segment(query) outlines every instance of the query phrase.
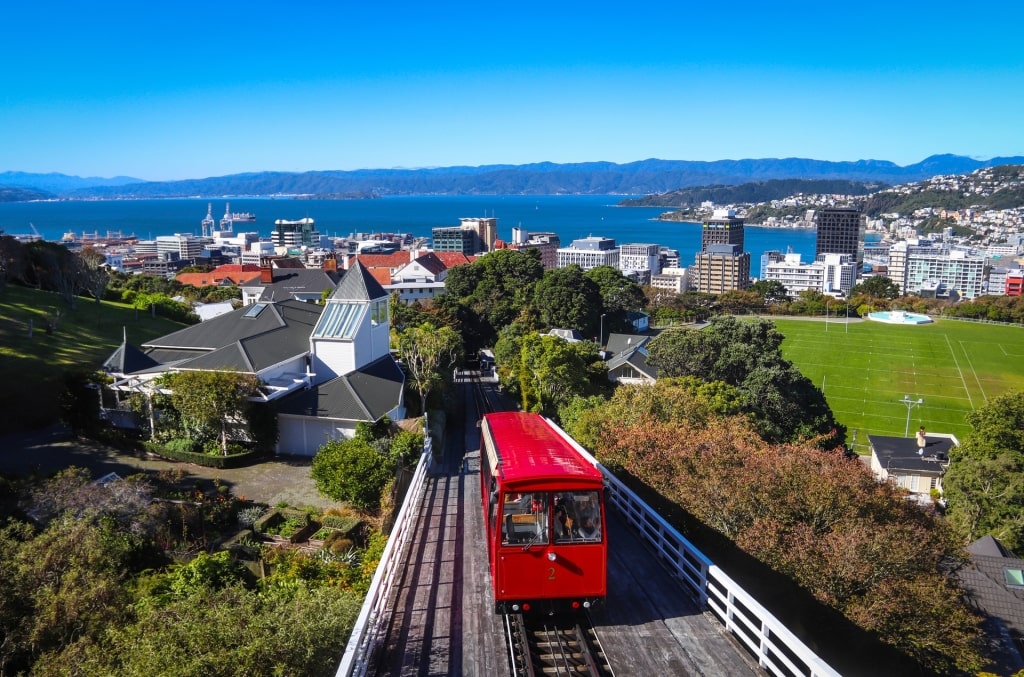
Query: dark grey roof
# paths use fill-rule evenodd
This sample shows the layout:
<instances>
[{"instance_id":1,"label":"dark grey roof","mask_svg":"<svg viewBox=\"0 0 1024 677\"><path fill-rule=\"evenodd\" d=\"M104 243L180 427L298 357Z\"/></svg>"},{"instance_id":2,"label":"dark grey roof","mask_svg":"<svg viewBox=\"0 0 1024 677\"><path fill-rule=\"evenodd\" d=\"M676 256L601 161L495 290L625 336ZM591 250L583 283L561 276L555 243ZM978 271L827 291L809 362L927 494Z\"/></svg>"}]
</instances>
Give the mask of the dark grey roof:
<instances>
[{"instance_id":1,"label":"dark grey roof","mask_svg":"<svg viewBox=\"0 0 1024 677\"><path fill-rule=\"evenodd\" d=\"M336 378L309 389L297 392L282 399L278 405L278 411L283 414L355 421L376 421L400 404L405 375L391 356L387 355L357 371Z\"/></svg>"},{"instance_id":2,"label":"dark grey roof","mask_svg":"<svg viewBox=\"0 0 1024 677\"><path fill-rule=\"evenodd\" d=\"M137 360L136 368L130 371L119 370L122 374L161 370L171 366L182 369L229 370L256 373L309 351L309 337L324 306L289 299L278 303L268 303L257 313L256 305L250 305L150 341L144 356L149 361ZM124 361L119 353L125 353L123 345L105 363L115 366Z\"/></svg>"},{"instance_id":3,"label":"dark grey roof","mask_svg":"<svg viewBox=\"0 0 1024 677\"><path fill-rule=\"evenodd\" d=\"M880 466L888 471L901 470L923 474L940 475L948 462L949 452L954 445L949 437L927 436L924 455L917 455L918 448L915 437L897 437L869 435L869 443L879 462Z\"/></svg>"},{"instance_id":4,"label":"dark grey roof","mask_svg":"<svg viewBox=\"0 0 1024 677\"><path fill-rule=\"evenodd\" d=\"M608 361L607 365L608 373L614 375L615 371L628 364L633 368L653 379L657 380L657 368L647 363L647 355L645 351L641 349L635 349L615 356Z\"/></svg>"},{"instance_id":5,"label":"dark grey roof","mask_svg":"<svg viewBox=\"0 0 1024 677\"><path fill-rule=\"evenodd\" d=\"M139 372L158 366L158 362L138 348L124 342L103 364L104 371L125 374Z\"/></svg>"},{"instance_id":6,"label":"dark grey roof","mask_svg":"<svg viewBox=\"0 0 1024 677\"><path fill-rule=\"evenodd\" d=\"M632 351L639 347L644 345L650 341L651 336L642 335L613 333L608 336L607 343L605 348L606 352L614 356L626 352Z\"/></svg>"},{"instance_id":7,"label":"dark grey roof","mask_svg":"<svg viewBox=\"0 0 1024 677\"><path fill-rule=\"evenodd\" d=\"M986 626L990 641L995 644L991 652L1005 670L1001 674L1010 674L1024 666L1020 654L1003 635L1008 631L1019 640L1024 633L1024 588L1007 585L1004 571L1008 568L1015 569L1024 569L1024 561L1013 555L993 537L987 536L971 544L967 549L971 554L969 562L958 570L957 574L971 604L989 617L990 621ZM994 552L1006 554L977 554Z\"/></svg>"},{"instance_id":8,"label":"dark grey roof","mask_svg":"<svg viewBox=\"0 0 1024 677\"><path fill-rule=\"evenodd\" d=\"M297 294L319 294L326 290L336 290L337 282L336 274L330 273L321 269L291 268L273 270L273 282L248 285L246 287L263 287L260 297L260 301L283 301L287 299L295 299Z\"/></svg>"},{"instance_id":9,"label":"dark grey roof","mask_svg":"<svg viewBox=\"0 0 1024 677\"><path fill-rule=\"evenodd\" d=\"M357 260L353 266L345 272L344 276L338 284L331 298L340 300L355 301L369 301L388 297L388 293L361 263Z\"/></svg>"},{"instance_id":10,"label":"dark grey roof","mask_svg":"<svg viewBox=\"0 0 1024 677\"><path fill-rule=\"evenodd\" d=\"M995 557L1005 557L1012 558L1017 557L1003 545L999 540L990 535L986 535L967 546L966 550L973 555Z\"/></svg>"}]
</instances>

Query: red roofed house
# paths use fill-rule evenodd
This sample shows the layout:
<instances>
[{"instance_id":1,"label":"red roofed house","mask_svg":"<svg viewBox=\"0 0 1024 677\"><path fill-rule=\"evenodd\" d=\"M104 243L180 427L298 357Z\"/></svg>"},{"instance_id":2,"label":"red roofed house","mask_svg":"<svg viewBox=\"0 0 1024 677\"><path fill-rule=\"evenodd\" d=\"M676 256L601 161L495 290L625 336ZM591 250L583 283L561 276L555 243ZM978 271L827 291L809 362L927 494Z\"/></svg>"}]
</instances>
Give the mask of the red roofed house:
<instances>
[{"instance_id":1,"label":"red roofed house","mask_svg":"<svg viewBox=\"0 0 1024 677\"><path fill-rule=\"evenodd\" d=\"M198 288L213 286L228 286L235 285L240 286L260 280L260 267L256 265L224 264L209 272L201 273L179 273L175 278L178 282Z\"/></svg>"}]
</instances>

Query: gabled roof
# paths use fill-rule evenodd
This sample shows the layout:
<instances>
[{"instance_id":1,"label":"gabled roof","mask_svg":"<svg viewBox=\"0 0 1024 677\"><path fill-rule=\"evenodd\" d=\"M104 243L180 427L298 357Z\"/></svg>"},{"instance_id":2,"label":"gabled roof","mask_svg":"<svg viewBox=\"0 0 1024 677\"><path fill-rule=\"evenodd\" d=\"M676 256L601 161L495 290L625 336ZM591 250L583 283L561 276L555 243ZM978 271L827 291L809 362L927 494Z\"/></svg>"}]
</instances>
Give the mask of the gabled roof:
<instances>
[{"instance_id":1,"label":"gabled roof","mask_svg":"<svg viewBox=\"0 0 1024 677\"><path fill-rule=\"evenodd\" d=\"M309 352L309 337L324 307L290 299L279 303L253 304L145 343L146 355L154 364L181 369L232 370L257 373L266 368Z\"/></svg>"},{"instance_id":2,"label":"gabled roof","mask_svg":"<svg viewBox=\"0 0 1024 677\"><path fill-rule=\"evenodd\" d=\"M259 297L261 301L281 301L301 295L319 294L326 290L334 290L337 285L338 278L336 273L325 271L319 268L311 269L303 268L299 269L273 269L273 283L263 284L258 281L246 287L263 287Z\"/></svg>"},{"instance_id":3,"label":"gabled roof","mask_svg":"<svg viewBox=\"0 0 1024 677\"><path fill-rule=\"evenodd\" d=\"M414 262L418 264L432 274L437 275L445 271L447 268L446 264L440 259L436 253L432 252L428 252L416 258Z\"/></svg>"},{"instance_id":4,"label":"gabled roof","mask_svg":"<svg viewBox=\"0 0 1024 677\"><path fill-rule=\"evenodd\" d=\"M608 336L605 350L613 356L632 351L640 347L645 345L650 341L651 337L647 335L625 334L613 333Z\"/></svg>"},{"instance_id":5,"label":"gabled roof","mask_svg":"<svg viewBox=\"0 0 1024 677\"><path fill-rule=\"evenodd\" d=\"M616 370L628 364L634 369L640 372L653 380L657 380L657 376L658 368L647 362L647 353L645 349L641 348L621 353L611 358L607 363L607 368L610 375Z\"/></svg>"},{"instance_id":6,"label":"gabled roof","mask_svg":"<svg viewBox=\"0 0 1024 677\"><path fill-rule=\"evenodd\" d=\"M356 371L336 378L309 389L298 392L283 398L278 405L278 412L282 414L354 421L376 421L400 404L404 382L404 374L391 356L387 355Z\"/></svg>"},{"instance_id":7,"label":"gabled roof","mask_svg":"<svg viewBox=\"0 0 1024 677\"><path fill-rule=\"evenodd\" d=\"M123 374L133 373L153 368L159 364L158 362L148 355L125 341L115 351L103 364L104 371Z\"/></svg>"},{"instance_id":8,"label":"gabled roof","mask_svg":"<svg viewBox=\"0 0 1024 677\"><path fill-rule=\"evenodd\" d=\"M367 301L385 298L389 295L364 266L357 261L344 275L330 299L352 301Z\"/></svg>"},{"instance_id":9,"label":"gabled roof","mask_svg":"<svg viewBox=\"0 0 1024 677\"><path fill-rule=\"evenodd\" d=\"M357 262L370 270L382 268L393 270L409 262L410 258L409 251L401 250L387 254L358 254L350 259L350 267Z\"/></svg>"},{"instance_id":10,"label":"gabled roof","mask_svg":"<svg viewBox=\"0 0 1024 677\"><path fill-rule=\"evenodd\" d=\"M460 252L447 252L433 252L445 265L449 269L455 266L465 264L471 263L476 260L479 256L468 256Z\"/></svg>"}]
</instances>

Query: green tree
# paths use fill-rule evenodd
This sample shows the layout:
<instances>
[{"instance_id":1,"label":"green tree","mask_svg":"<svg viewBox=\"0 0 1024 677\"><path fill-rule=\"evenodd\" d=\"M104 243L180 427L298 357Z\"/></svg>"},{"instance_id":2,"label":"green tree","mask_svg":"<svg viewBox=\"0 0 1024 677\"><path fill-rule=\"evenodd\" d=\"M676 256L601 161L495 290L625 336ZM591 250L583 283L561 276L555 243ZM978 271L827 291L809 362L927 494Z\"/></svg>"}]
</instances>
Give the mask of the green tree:
<instances>
[{"instance_id":1,"label":"green tree","mask_svg":"<svg viewBox=\"0 0 1024 677\"><path fill-rule=\"evenodd\" d=\"M444 383L444 374L455 366L461 351L461 339L457 332L448 326L437 327L429 323L424 323L416 327L408 327L398 335L398 352L412 385L420 395L422 412L427 412L427 398L430 392Z\"/></svg>"},{"instance_id":2,"label":"green tree","mask_svg":"<svg viewBox=\"0 0 1024 677\"><path fill-rule=\"evenodd\" d=\"M715 317L705 329L678 329L664 332L649 343L649 361L659 368L659 376L693 376L705 381L721 381L738 389L742 398L744 409L766 441L781 442L817 438L817 444L823 448L832 448L843 443L846 431L835 420L822 392L783 357L780 348L783 337L768 320L740 321L731 317Z\"/></svg>"},{"instance_id":3,"label":"green tree","mask_svg":"<svg viewBox=\"0 0 1024 677\"><path fill-rule=\"evenodd\" d=\"M467 352L473 352L484 346L493 345L498 331L512 321L532 302L534 286L544 273L538 252L532 249L524 250L503 249L486 254L470 264L458 266L450 270L445 282L445 292L436 302L459 325Z\"/></svg>"},{"instance_id":4,"label":"green tree","mask_svg":"<svg viewBox=\"0 0 1024 677\"><path fill-rule=\"evenodd\" d=\"M587 337L596 337L598 332L602 305L600 290L597 284L586 276L578 266L572 265L545 271L543 278L536 284L533 300L542 324L554 328L577 329Z\"/></svg>"},{"instance_id":5,"label":"green tree","mask_svg":"<svg viewBox=\"0 0 1024 677\"><path fill-rule=\"evenodd\" d=\"M222 455L227 455L227 435L232 424L243 422L249 398L256 394L259 382L253 374L225 371L183 371L169 373L159 379L161 385L171 390L170 402L180 416L187 437L200 443L219 435Z\"/></svg>"},{"instance_id":6,"label":"green tree","mask_svg":"<svg viewBox=\"0 0 1024 677\"><path fill-rule=\"evenodd\" d=\"M589 342L568 342L558 337L533 334L523 339L519 372L520 378L520 388L524 409L542 413L547 416L557 416L558 409L566 404L576 395L586 396L599 393L607 385L606 368L597 353L596 344Z\"/></svg>"},{"instance_id":7,"label":"green tree","mask_svg":"<svg viewBox=\"0 0 1024 677\"><path fill-rule=\"evenodd\" d=\"M790 295L784 284L777 280L760 280L751 285L750 290L758 294L766 305L787 303L790 299Z\"/></svg>"},{"instance_id":8,"label":"green tree","mask_svg":"<svg viewBox=\"0 0 1024 677\"><path fill-rule=\"evenodd\" d=\"M348 502L361 509L372 510L379 506L383 488L394 475L395 469L393 459L379 452L370 442L358 439L328 441L318 450L312 462L312 476L320 493L335 500Z\"/></svg>"},{"instance_id":9,"label":"green tree","mask_svg":"<svg viewBox=\"0 0 1024 677\"><path fill-rule=\"evenodd\" d=\"M623 275L619 269L609 266L597 266L585 272L585 277L597 284L601 295L602 312L607 315L604 320L605 336L600 338L599 344L604 345L605 338L612 332L632 333L632 326L628 319L628 312L640 310L647 304L643 289L633 281Z\"/></svg>"},{"instance_id":10,"label":"green tree","mask_svg":"<svg viewBox=\"0 0 1024 677\"><path fill-rule=\"evenodd\" d=\"M899 284L884 276L879 275L875 275L868 278L863 282L853 286L849 295L852 298L858 295L866 295L873 298L886 299L891 300L900 296Z\"/></svg>"},{"instance_id":11,"label":"green tree","mask_svg":"<svg viewBox=\"0 0 1024 677\"><path fill-rule=\"evenodd\" d=\"M968 414L967 420L973 428L960 445L950 452L950 465L942 483L948 507L948 518L965 541L970 542L990 533L1011 549L1019 551L1024 548L1024 400L1019 392L1011 392L994 399L984 406Z\"/></svg>"}]
</instances>

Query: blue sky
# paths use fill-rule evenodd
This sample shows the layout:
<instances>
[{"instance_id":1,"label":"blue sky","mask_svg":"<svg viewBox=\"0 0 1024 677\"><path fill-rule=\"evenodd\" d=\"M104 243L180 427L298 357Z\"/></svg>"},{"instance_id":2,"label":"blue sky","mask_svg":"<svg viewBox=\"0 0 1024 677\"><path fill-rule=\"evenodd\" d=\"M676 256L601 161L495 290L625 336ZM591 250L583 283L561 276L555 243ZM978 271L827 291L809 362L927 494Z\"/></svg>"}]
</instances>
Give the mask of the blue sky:
<instances>
[{"instance_id":1,"label":"blue sky","mask_svg":"<svg viewBox=\"0 0 1024 677\"><path fill-rule=\"evenodd\" d=\"M0 38L0 170L165 180L248 172L597 161L629 162L653 157L683 161L796 156L830 160L879 159L909 165L937 152L981 157L1024 155L1024 57L1017 34L1024 23L1024 3L845 3L531 2L498 3L356 2L53 2L38 0L4 7Z\"/></svg>"}]
</instances>

